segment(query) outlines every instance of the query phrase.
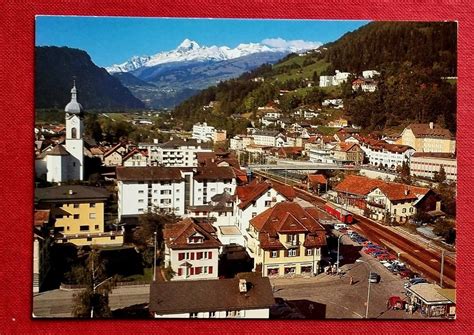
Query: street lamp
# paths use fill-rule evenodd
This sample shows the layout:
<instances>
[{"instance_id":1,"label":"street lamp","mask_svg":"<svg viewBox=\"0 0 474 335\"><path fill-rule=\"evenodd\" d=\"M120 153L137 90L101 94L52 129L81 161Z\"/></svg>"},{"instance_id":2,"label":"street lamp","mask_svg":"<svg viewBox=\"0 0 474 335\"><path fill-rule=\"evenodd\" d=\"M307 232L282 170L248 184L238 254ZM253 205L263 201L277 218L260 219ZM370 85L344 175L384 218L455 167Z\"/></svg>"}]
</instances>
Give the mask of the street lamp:
<instances>
[{"instance_id":1,"label":"street lamp","mask_svg":"<svg viewBox=\"0 0 474 335\"><path fill-rule=\"evenodd\" d=\"M370 277L371 271L369 263L365 261L358 259L355 262L367 264L366 265L369 272L368 281L368 290L367 294L366 311L365 317L367 320L369 311L370 293L371 283Z\"/></svg>"},{"instance_id":2,"label":"street lamp","mask_svg":"<svg viewBox=\"0 0 474 335\"><path fill-rule=\"evenodd\" d=\"M157 245L157 233L155 230L154 235L154 255L153 272L153 280L155 283L156 279L156 265Z\"/></svg>"},{"instance_id":3,"label":"street lamp","mask_svg":"<svg viewBox=\"0 0 474 335\"><path fill-rule=\"evenodd\" d=\"M337 251L336 269L336 274L339 274L339 270L340 256L340 241L345 234L340 234L338 238Z\"/></svg>"},{"instance_id":4,"label":"street lamp","mask_svg":"<svg viewBox=\"0 0 474 335\"><path fill-rule=\"evenodd\" d=\"M110 277L97 284L98 285L93 285L93 296L95 299L95 293L97 288L109 280L113 278L114 277ZM95 317L94 316L94 306L92 303L91 310L91 318Z\"/></svg>"}]
</instances>

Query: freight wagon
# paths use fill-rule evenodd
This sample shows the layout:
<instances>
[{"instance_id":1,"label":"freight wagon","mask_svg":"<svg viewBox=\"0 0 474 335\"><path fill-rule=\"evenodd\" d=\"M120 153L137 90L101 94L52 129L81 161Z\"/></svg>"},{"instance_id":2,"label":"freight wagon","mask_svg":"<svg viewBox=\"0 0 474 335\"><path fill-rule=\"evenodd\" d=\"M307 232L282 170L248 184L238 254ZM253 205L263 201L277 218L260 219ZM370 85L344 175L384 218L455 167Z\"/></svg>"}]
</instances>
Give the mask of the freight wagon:
<instances>
[{"instance_id":1,"label":"freight wagon","mask_svg":"<svg viewBox=\"0 0 474 335\"><path fill-rule=\"evenodd\" d=\"M329 214L335 217L340 221L347 224L351 224L353 222L353 218L352 214L342 208L332 204L328 202L324 206L325 211Z\"/></svg>"}]
</instances>

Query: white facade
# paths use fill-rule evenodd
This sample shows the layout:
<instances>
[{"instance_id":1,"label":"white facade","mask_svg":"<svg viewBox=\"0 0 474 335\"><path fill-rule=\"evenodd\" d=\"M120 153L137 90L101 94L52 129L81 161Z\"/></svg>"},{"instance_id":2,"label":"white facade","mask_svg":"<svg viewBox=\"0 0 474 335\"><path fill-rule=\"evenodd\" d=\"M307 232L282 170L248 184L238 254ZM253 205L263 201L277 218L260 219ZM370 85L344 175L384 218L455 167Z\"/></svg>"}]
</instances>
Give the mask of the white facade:
<instances>
[{"instance_id":1,"label":"white facade","mask_svg":"<svg viewBox=\"0 0 474 335\"><path fill-rule=\"evenodd\" d=\"M433 179L435 177L435 173L439 173L442 166L445 171L446 175L446 179L452 181L457 181L457 162L456 158L440 157L433 155L425 154L427 155L419 156L416 154L410 157L410 171L411 175L416 176Z\"/></svg>"},{"instance_id":2,"label":"white facade","mask_svg":"<svg viewBox=\"0 0 474 335\"><path fill-rule=\"evenodd\" d=\"M399 166L402 166L404 162L409 162L410 158L415 152L415 150L411 148L408 149L403 152L395 152L388 150L385 148L373 148L365 143L360 143L361 148L364 152L365 157L369 160L369 164L376 166L378 166L381 164L386 168L394 170Z\"/></svg>"},{"instance_id":3,"label":"white facade","mask_svg":"<svg viewBox=\"0 0 474 335\"><path fill-rule=\"evenodd\" d=\"M193 139L197 139L205 142L210 141L212 140L216 131L215 127L211 126L208 126L206 122L202 123L198 123L194 125L193 126L192 137Z\"/></svg>"},{"instance_id":4,"label":"white facade","mask_svg":"<svg viewBox=\"0 0 474 335\"><path fill-rule=\"evenodd\" d=\"M379 76L380 74L381 73L375 70L366 70L362 72L362 76L366 79L371 79L376 76Z\"/></svg>"},{"instance_id":5,"label":"white facade","mask_svg":"<svg viewBox=\"0 0 474 335\"><path fill-rule=\"evenodd\" d=\"M212 152L211 148L203 144L200 140L179 139L173 140L173 139L168 142L163 144L153 143L139 144L139 147L148 150L148 165L153 166L178 167L194 167L198 166L197 153L204 152Z\"/></svg>"},{"instance_id":6,"label":"white facade","mask_svg":"<svg viewBox=\"0 0 474 335\"><path fill-rule=\"evenodd\" d=\"M320 76L320 85L318 86L322 87L337 86L347 81L351 73L347 72L341 72L337 69L334 76Z\"/></svg>"},{"instance_id":7,"label":"white facade","mask_svg":"<svg viewBox=\"0 0 474 335\"><path fill-rule=\"evenodd\" d=\"M198 173L206 173L206 168L201 168L185 170L179 170L179 168L154 167L134 168L137 169L163 169L165 175L167 169L174 169L174 174L179 173L180 177L174 178L174 180L166 179L156 176L150 178L145 176L139 180L130 180L117 175L118 195L118 213L119 219L124 215L137 215L145 213L156 207L161 209L168 210L178 216L184 216L186 206L197 206L205 204L210 201L212 196L222 193L225 191L231 194L235 193L236 183L235 175L227 178L216 178L212 175L212 171L208 177L197 176ZM216 169L226 169L231 171L231 168L225 167Z\"/></svg>"},{"instance_id":8,"label":"white facade","mask_svg":"<svg viewBox=\"0 0 474 335\"><path fill-rule=\"evenodd\" d=\"M177 250L171 249L165 244L165 264L170 264L175 274L171 280L188 280L211 279L218 279L218 248L200 249L181 249Z\"/></svg>"},{"instance_id":9,"label":"white facade","mask_svg":"<svg viewBox=\"0 0 474 335\"><path fill-rule=\"evenodd\" d=\"M235 311L236 310L222 311L216 311L192 313L183 313L169 314L161 315L154 313L154 318L202 318L207 319L218 318L220 319L225 318L258 319L269 319L270 315L269 308L263 308L261 309L246 309Z\"/></svg>"},{"instance_id":10,"label":"white facade","mask_svg":"<svg viewBox=\"0 0 474 335\"><path fill-rule=\"evenodd\" d=\"M334 151L330 148L319 148L316 146L310 146L309 149L308 154L309 160L310 162L319 163L325 163L332 164L336 162L336 160L334 157Z\"/></svg>"},{"instance_id":11,"label":"white facade","mask_svg":"<svg viewBox=\"0 0 474 335\"><path fill-rule=\"evenodd\" d=\"M277 143L276 143L279 133L275 131L263 131L257 130L253 135L254 144L256 145L263 146L277 146Z\"/></svg>"},{"instance_id":12,"label":"white facade","mask_svg":"<svg viewBox=\"0 0 474 335\"><path fill-rule=\"evenodd\" d=\"M184 178L179 181L155 181L151 182L145 181L141 182L133 181L124 181L118 180L118 215L119 219L124 215L137 215L145 213L151 210L155 207L173 212L176 216L183 216L185 212L185 183Z\"/></svg>"},{"instance_id":13,"label":"white facade","mask_svg":"<svg viewBox=\"0 0 474 335\"><path fill-rule=\"evenodd\" d=\"M245 208L239 208L239 200L237 203L236 209L236 213L237 225L243 235L248 237L249 221L253 218L261 213L267 209L274 206L276 203L288 200L274 189L270 188L264 193Z\"/></svg>"}]
</instances>

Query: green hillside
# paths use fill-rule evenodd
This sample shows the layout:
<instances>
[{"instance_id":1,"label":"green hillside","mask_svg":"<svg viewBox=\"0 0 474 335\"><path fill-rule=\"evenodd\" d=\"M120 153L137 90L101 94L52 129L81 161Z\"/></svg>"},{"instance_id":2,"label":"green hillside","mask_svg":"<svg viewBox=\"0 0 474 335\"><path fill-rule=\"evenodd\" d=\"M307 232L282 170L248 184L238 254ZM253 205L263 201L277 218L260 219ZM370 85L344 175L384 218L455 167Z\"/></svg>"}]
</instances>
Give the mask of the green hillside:
<instances>
[{"instance_id":1,"label":"green hillside","mask_svg":"<svg viewBox=\"0 0 474 335\"><path fill-rule=\"evenodd\" d=\"M304 105L320 107L323 99L330 98L343 98L345 106L344 115L354 123L370 130L378 130L399 127L408 122L425 122L434 121L445 125L454 133L456 129L456 80L443 80L442 78L456 76L456 58L457 28L456 23L404 22L372 22L355 31L346 34L338 40L303 55L290 54L275 65L264 65L235 79L221 83L205 90L176 107L172 115L182 122L183 128L188 128L197 121L206 121L218 127L230 127L234 130L240 127L229 125L232 121L227 117L237 114L249 115L251 119L257 119L256 108L278 98L280 107L288 116L294 108ZM319 88L319 75L333 75L336 69L353 73L359 76L363 70L376 70L380 72L377 91L373 93L353 92L350 82L339 86ZM212 101L218 101L217 108L204 110L203 106L207 105ZM282 90L289 93L281 94Z\"/></svg>"}]
</instances>

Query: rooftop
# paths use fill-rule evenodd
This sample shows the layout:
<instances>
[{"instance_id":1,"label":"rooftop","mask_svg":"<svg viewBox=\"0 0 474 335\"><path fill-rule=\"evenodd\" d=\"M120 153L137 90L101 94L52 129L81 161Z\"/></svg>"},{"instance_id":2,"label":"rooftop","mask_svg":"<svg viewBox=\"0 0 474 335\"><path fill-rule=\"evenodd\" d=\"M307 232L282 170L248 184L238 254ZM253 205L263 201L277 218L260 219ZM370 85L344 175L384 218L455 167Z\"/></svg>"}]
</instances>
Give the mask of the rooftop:
<instances>
[{"instance_id":1,"label":"rooftop","mask_svg":"<svg viewBox=\"0 0 474 335\"><path fill-rule=\"evenodd\" d=\"M268 278L255 273L241 273L236 278L228 279L183 281L153 282L150 286L150 299L149 310L154 313L162 315L181 313L191 313L215 311L227 311L269 308L274 302L271 284ZM239 289L239 279L245 279L247 284L247 293L241 293Z\"/></svg>"},{"instance_id":2,"label":"rooftop","mask_svg":"<svg viewBox=\"0 0 474 335\"><path fill-rule=\"evenodd\" d=\"M167 246L172 249L188 249L217 248L221 246L221 244L215 236L215 228L210 224L206 222L194 222L191 218L187 218L177 223L166 224L163 233L164 240ZM189 243L188 238L194 235L199 235L203 237L203 243Z\"/></svg>"},{"instance_id":3,"label":"rooftop","mask_svg":"<svg viewBox=\"0 0 474 335\"><path fill-rule=\"evenodd\" d=\"M110 196L109 192L102 188L78 185L62 185L58 186L43 188L35 188L35 203L42 202L53 202L62 201L66 202L68 201L74 202L86 201L84 202L95 200L100 201L104 201Z\"/></svg>"}]
</instances>

